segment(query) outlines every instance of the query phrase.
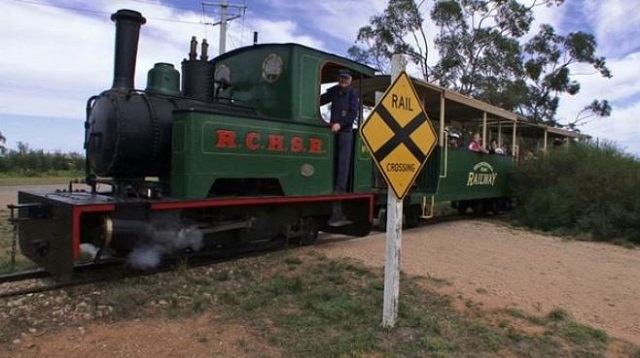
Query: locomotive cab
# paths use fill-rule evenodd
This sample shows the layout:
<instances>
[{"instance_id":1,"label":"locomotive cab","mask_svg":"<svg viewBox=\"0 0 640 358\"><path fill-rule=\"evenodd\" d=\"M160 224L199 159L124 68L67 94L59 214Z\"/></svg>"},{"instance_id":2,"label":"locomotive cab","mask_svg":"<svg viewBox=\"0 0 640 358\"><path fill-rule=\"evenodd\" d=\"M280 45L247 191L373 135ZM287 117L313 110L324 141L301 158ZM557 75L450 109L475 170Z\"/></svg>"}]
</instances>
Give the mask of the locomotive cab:
<instances>
[{"instance_id":1,"label":"locomotive cab","mask_svg":"<svg viewBox=\"0 0 640 358\"><path fill-rule=\"evenodd\" d=\"M338 70L344 68L354 73L354 79L373 77L375 69L349 60L342 57L317 50L299 44L287 43L285 44L263 44L240 48L221 55L212 60L215 67L216 92L220 99L224 99L253 108L263 116L290 122L314 125L322 125L320 114L318 110L321 84L335 82ZM228 88L224 88L223 84L228 84Z\"/></svg>"},{"instance_id":2,"label":"locomotive cab","mask_svg":"<svg viewBox=\"0 0 640 358\"><path fill-rule=\"evenodd\" d=\"M323 131L329 133L327 121L323 120L319 102L320 95L327 86L336 82L337 74L340 69L347 69L353 74L354 80L360 83L365 79L374 77L375 69L347 59L298 44L288 43L284 44L264 44L241 48L224 54L211 61L215 67L216 99L244 105L254 109L263 117L272 120L303 125L316 131L320 128L321 138L305 140L301 143L285 138L284 151L323 152L332 160L333 136L327 136ZM367 153L360 153L363 146L360 138L356 135L352 152L354 157L360 156L362 160L353 159L349 181L349 192L366 192L370 190L370 175L362 175L371 172L371 163ZM357 126L362 119L362 100L360 106ZM286 195L294 193L283 188L279 192ZM323 169L329 176L330 181L332 168ZM331 188L322 188L322 193L326 192ZM316 148L319 142L323 148Z\"/></svg>"},{"instance_id":3,"label":"locomotive cab","mask_svg":"<svg viewBox=\"0 0 640 358\"><path fill-rule=\"evenodd\" d=\"M339 68L349 69L358 79L374 76L374 69L341 57L296 44L262 44L237 49L219 56L211 61L215 69L214 77L216 100L253 109L257 115L241 116L207 110L188 109L174 111L171 187L171 196L183 198L199 198L229 196L275 195L280 196L303 196L331 194L333 177L333 138L326 122L321 119L319 109L320 85L336 79ZM354 192L364 192L370 184L370 175L358 177L353 174ZM354 167L353 173L360 172Z\"/></svg>"}]
</instances>

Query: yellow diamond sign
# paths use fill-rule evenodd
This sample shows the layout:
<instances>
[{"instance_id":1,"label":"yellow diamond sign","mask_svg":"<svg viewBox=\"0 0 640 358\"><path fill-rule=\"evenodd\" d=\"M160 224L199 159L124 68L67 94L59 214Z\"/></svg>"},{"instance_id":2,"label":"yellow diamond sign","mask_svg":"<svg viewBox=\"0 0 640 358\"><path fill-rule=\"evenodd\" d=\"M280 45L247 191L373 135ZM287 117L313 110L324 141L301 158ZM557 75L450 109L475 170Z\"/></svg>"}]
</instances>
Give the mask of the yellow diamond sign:
<instances>
[{"instance_id":1,"label":"yellow diamond sign","mask_svg":"<svg viewBox=\"0 0 640 358\"><path fill-rule=\"evenodd\" d=\"M434 148L437 141L436 133L428 117L408 75L403 71L385 93L382 99L376 106L360 129L360 133L376 164L398 199L404 198Z\"/></svg>"}]
</instances>

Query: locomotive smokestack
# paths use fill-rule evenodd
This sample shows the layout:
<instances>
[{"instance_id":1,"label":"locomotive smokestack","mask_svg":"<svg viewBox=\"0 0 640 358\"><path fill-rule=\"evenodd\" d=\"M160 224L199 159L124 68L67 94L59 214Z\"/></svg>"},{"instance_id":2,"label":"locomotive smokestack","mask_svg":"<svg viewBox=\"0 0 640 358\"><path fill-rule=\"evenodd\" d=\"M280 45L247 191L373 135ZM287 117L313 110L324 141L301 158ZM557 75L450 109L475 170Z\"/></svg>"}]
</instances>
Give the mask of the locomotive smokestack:
<instances>
[{"instance_id":1,"label":"locomotive smokestack","mask_svg":"<svg viewBox=\"0 0 640 358\"><path fill-rule=\"evenodd\" d=\"M200 60L206 61L207 59L208 61L208 48L209 46L205 38L203 41L201 47L201 51Z\"/></svg>"},{"instance_id":2,"label":"locomotive smokestack","mask_svg":"<svg viewBox=\"0 0 640 358\"><path fill-rule=\"evenodd\" d=\"M134 88L134 78L140 27L147 21L139 12L131 10L119 10L113 14L110 19L116 23L115 59L114 68L114 79L112 89L129 90Z\"/></svg>"},{"instance_id":3,"label":"locomotive smokestack","mask_svg":"<svg viewBox=\"0 0 640 358\"><path fill-rule=\"evenodd\" d=\"M190 43L190 49L189 56L189 60L196 60L197 58L197 47L198 43L196 37L194 36L192 36Z\"/></svg>"}]
</instances>

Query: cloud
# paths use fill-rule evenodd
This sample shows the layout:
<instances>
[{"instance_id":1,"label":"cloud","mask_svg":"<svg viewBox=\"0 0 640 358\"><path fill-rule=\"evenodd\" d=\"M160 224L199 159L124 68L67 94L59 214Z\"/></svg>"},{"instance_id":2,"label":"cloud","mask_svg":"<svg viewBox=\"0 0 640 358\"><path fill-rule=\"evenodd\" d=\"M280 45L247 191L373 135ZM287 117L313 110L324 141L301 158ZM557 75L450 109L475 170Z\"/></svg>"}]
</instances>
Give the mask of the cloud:
<instances>
[{"instance_id":1,"label":"cloud","mask_svg":"<svg viewBox=\"0 0 640 358\"><path fill-rule=\"evenodd\" d=\"M289 20L295 18L301 29L317 35L327 47L318 47L323 50L348 49L356 39L359 28L369 23L370 17L383 11L387 5L387 1L375 0L335 0L313 1L267 0L263 2L264 8L269 9L270 19L280 18Z\"/></svg>"},{"instance_id":2,"label":"cloud","mask_svg":"<svg viewBox=\"0 0 640 358\"><path fill-rule=\"evenodd\" d=\"M7 120L16 116L39 116L42 123L59 123L61 127L72 128L70 120L77 121L81 129L87 98L111 87L113 72L113 45L115 28L109 17L118 9L129 8L141 11L148 21L141 31L135 82L137 88L145 88L147 70L156 62L170 62L180 69L180 62L187 56L191 35L209 39L211 56L217 53L218 28L200 22L214 22L213 12L205 19L197 7L193 11L165 6L163 2L107 0L91 1L56 1L54 6L41 6L26 2L12 1L0 2L0 11L5 15L0 23L0 46L3 50L0 63L0 129L5 133L19 133L5 127L16 122ZM560 29L595 29L602 54L608 57L608 63L614 75L612 81L596 76L577 76L582 85L581 94L562 97L559 114L565 121L572 120L581 109L595 98L608 98L614 106L612 117L595 121L583 130L591 135L612 139L640 138L640 132L634 118L640 96L639 45L640 14L633 9L633 2L618 0L583 0L571 9L566 2L561 8L537 7L534 32L540 23L550 23ZM360 27L367 24L370 17L383 11L388 3L382 0L331 0L309 2L277 0L252 0L245 20L238 19L230 23L228 49L251 44L253 31L259 31L260 42L297 42L329 52L344 53L353 43ZM436 29L428 17L432 2L428 1L422 6L430 45L430 63L435 63L437 56L432 41ZM81 149L82 132L79 128L75 148ZM8 140L36 141L29 137L14 138ZM93 12L62 9L55 6L89 10ZM615 123L615 125L598 127L601 123ZM635 153L640 151L632 142Z\"/></svg>"},{"instance_id":3,"label":"cloud","mask_svg":"<svg viewBox=\"0 0 640 358\"><path fill-rule=\"evenodd\" d=\"M563 95L561 100L558 116L564 123L574 120L577 114L594 99L608 99L613 108L611 117L597 119L581 128L583 132L605 141L614 141L630 152L640 155L640 125L637 119L637 114L640 107L640 42L640 14L636 11L634 2L614 0L601 1L597 0L582 0L581 3L573 3L572 11L567 11L560 18L560 24L572 23L575 27L570 30L593 31L598 43L598 55L607 57L607 65L614 76L609 80L598 75L578 75L573 77L581 83L581 92L575 96ZM572 66L572 73L594 73L594 69L586 65Z\"/></svg>"},{"instance_id":4,"label":"cloud","mask_svg":"<svg viewBox=\"0 0 640 358\"><path fill-rule=\"evenodd\" d=\"M217 53L218 28L201 24L202 14L174 9L169 7L128 1L98 1L89 4L82 2L66 4L70 8L78 8L97 12L79 12L52 6L39 6L32 3L4 2L0 4L0 10L7 15L0 25L0 48L4 49L0 61L0 113L61 118L84 118L85 101L90 96L110 87L112 83L113 69L113 48L115 28L108 15L122 8L138 9L148 20L142 27L137 61L135 83L137 88L144 88L146 81L146 72L157 62L170 62L180 69L180 62L188 55L190 37L195 34L200 42L205 37L209 38L211 56ZM274 21L263 18L255 18L247 23L247 28L254 28L261 33L261 38L270 42L296 42L315 47L324 47L323 42L311 35L303 33L295 21ZM229 37L237 39L243 38L243 27L232 25L229 30ZM229 41L228 49L247 44L237 41Z\"/></svg>"},{"instance_id":5,"label":"cloud","mask_svg":"<svg viewBox=\"0 0 640 358\"><path fill-rule=\"evenodd\" d=\"M296 22L291 20L277 21L262 19L256 19L258 20L249 21L248 26L259 33L259 42L264 43L291 42L299 43L310 47L321 48L325 47L323 41L309 35L303 34Z\"/></svg>"},{"instance_id":6,"label":"cloud","mask_svg":"<svg viewBox=\"0 0 640 358\"><path fill-rule=\"evenodd\" d=\"M636 52L640 51L640 14L637 10L638 3L634 1L622 0L583 0L585 17L594 24L595 34L601 50L609 56L618 56L625 55L631 52Z\"/></svg>"},{"instance_id":7,"label":"cloud","mask_svg":"<svg viewBox=\"0 0 640 358\"><path fill-rule=\"evenodd\" d=\"M15 2L4 2L0 10L7 15L0 24L0 48L3 48L3 56L0 56L0 90L3 94L0 98L0 112L30 115L49 115L53 117L84 115L82 104L77 111L71 103L85 99L79 94L86 90L95 92L109 75L110 65L102 60L100 46L98 40L106 29L106 25L86 17L69 16L67 11L51 7L41 7ZM82 28L86 31L78 32L77 28Z\"/></svg>"}]
</instances>

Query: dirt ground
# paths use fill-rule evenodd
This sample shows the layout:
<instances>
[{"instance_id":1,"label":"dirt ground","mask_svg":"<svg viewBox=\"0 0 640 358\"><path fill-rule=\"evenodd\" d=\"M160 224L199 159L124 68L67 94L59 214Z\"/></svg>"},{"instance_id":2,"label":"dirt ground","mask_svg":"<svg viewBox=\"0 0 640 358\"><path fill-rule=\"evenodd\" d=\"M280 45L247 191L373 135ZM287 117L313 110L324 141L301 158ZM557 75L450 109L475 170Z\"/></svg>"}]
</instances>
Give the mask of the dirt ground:
<instances>
[{"instance_id":1,"label":"dirt ground","mask_svg":"<svg viewBox=\"0 0 640 358\"><path fill-rule=\"evenodd\" d=\"M50 185L49 184L45 185L26 185L22 186L6 185L0 185L0 210L6 210L8 204L17 204L17 191L20 190L24 191L45 192L52 192L58 189L65 189L67 185L61 184L54 184Z\"/></svg>"},{"instance_id":2,"label":"dirt ground","mask_svg":"<svg viewBox=\"0 0 640 358\"><path fill-rule=\"evenodd\" d=\"M518 308L530 313L545 314L556 307L566 309L580 322L605 330L612 336L640 345L640 250L634 250L602 243L573 242L507 227L503 225L479 220L438 224L403 232L401 266L404 273L434 277L450 281L452 285L443 287L441 291L454 296L479 302L489 308ZM352 257L372 266L383 266L385 254L385 233L380 233L366 238L317 247L318 250L330 257Z\"/></svg>"},{"instance_id":3,"label":"dirt ground","mask_svg":"<svg viewBox=\"0 0 640 358\"><path fill-rule=\"evenodd\" d=\"M612 336L640 345L640 251L600 243L568 242L556 237L542 235L508 227L503 224L484 220L470 220L436 224L403 232L401 266L405 273L432 277L451 283L440 288L441 292L463 301L469 299L490 308L517 308L529 313L543 315L555 308L564 308L580 322L605 330ZM182 356L186 348L196 357L209 356L212 351L220 353L214 356L237 356L241 352L225 345L231 333L235 339L248 337L242 327L227 327L221 321L216 331L198 331L194 320L174 320L167 322L158 320L157 324L134 322L123 322L112 325L97 325L62 330L56 333L32 332L15 344L18 349L11 355L18 357L84 357L88 354L98 357L139 357ZM377 233L365 238L322 245L310 248L331 257L351 257L373 267L383 267L385 252L385 233ZM0 204L3 209L8 202L15 202L15 190L0 187ZM215 321L213 313L197 320Z\"/></svg>"},{"instance_id":4,"label":"dirt ground","mask_svg":"<svg viewBox=\"0 0 640 358\"><path fill-rule=\"evenodd\" d=\"M11 353L12 358L28 357L69 358L101 357L108 358L122 358L126 357L139 358L148 357L152 358L169 357L181 358L194 357L243 357L248 355L257 356L264 355L277 356L278 352L272 348L259 344L254 353L236 345L238 341L252 342L252 346L256 346L250 334L242 326L230 325L224 322L217 322L219 317L214 314L208 314L195 319L173 319L169 321L162 320L123 322L112 325L94 325L90 327L67 328L54 334L28 335L22 341L19 348Z\"/></svg>"}]
</instances>

